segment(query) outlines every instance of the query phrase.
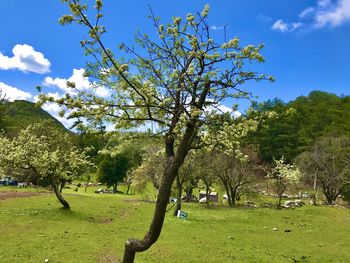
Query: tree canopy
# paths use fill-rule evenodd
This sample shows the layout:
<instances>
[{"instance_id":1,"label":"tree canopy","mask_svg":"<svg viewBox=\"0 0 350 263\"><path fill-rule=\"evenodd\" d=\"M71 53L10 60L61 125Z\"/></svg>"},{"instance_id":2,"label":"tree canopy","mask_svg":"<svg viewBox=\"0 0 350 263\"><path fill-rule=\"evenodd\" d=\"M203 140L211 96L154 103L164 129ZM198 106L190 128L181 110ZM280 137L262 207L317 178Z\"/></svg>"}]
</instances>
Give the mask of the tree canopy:
<instances>
[{"instance_id":1,"label":"tree canopy","mask_svg":"<svg viewBox=\"0 0 350 263\"><path fill-rule=\"evenodd\" d=\"M0 169L4 172L10 170L12 174L24 181L37 182L44 180L51 185L57 197L64 207L70 208L69 203L64 199L59 190L59 186L67 181L70 181L78 175L84 169L91 164L83 152L74 145L71 138L68 134L62 135L61 131L54 127L52 122L46 121L34 125L30 125L19 133L18 137L9 139L2 135L0 141Z\"/></svg>"},{"instance_id":2,"label":"tree canopy","mask_svg":"<svg viewBox=\"0 0 350 263\"><path fill-rule=\"evenodd\" d=\"M211 31L207 21L210 5L206 5L202 12L195 14L187 14L186 18L172 17L172 23L164 24L151 12L151 20L158 36L155 40L145 34L137 33L135 41L138 47L130 47L122 43L119 48L127 53L127 59L116 58L111 50L104 45L102 36L106 33L106 28L100 24L103 4L102 0L97 0L95 6L96 14L95 19L90 20L87 15L88 6L79 0L63 0L70 8L71 12L60 19L61 24L77 23L87 28L89 36L80 42L89 58L86 69L86 75L92 79L92 89L87 91L76 91L75 83L67 82L68 86L75 90L77 95L67 94L59 100L41 93L41 101L55 102L63 106L71 117L84 117L90 120L100 121L102 119L113 122L117 128L127 128L136 127L148 122L155 122L163 134L166 162L163 178L160 185L154 216L148 232L142 240L130 239L126 242L123 262L134 262L135 253L147 250L159 237L162 227L172 184L189 151L198 142L199 132L204 124L211 125L214 121L212 113L219 110L225 100L233 101L240 98L250 98L251 94L243 88L243 84L250 81L273 80L273 77L258 73L252 70L252 62L263 63L264 59L260 52L264 45L241 45L238 36L220 44L211 37ZM101 87L108 89L111 95L107 98L97 97L93 90Z\"/></svg>"}]
</instances>

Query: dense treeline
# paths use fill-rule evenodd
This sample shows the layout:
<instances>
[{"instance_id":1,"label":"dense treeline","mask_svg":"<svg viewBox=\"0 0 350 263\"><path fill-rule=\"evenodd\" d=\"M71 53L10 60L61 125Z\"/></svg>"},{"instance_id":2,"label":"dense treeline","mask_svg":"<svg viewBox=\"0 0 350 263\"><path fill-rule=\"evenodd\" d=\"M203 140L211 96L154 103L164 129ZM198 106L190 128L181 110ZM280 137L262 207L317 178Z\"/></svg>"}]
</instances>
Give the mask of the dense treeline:
<instances>
[{"instance_id":1,"label":"dense treeline","mask_svg":"<svg viewBox=\"0 0 350 263\"><path fill-rule=\"evenodd\" d=\"M227 142L219 136L221 131L228 135L224 128L235 127L245 122L245 118L234 119L229 114L217 115L217 124L208 131L207 135L213 134L220 139L209 142L214 148L210 147L203 152L194 151L189 158L190 165L184 164L177 177L173 191L181 202L182 193L186 192L187 200L191 200L193 189L202 185L206 190L207 200L209 200L209 193L213 184L220 184L226 190L230 206L234 206L241 194L251 192L254 187L257 178L263 178L265 174L254 171L258 169L267 171L275 166L275 162L286 162L286 166L296 162L303 172L303 182L306 186L313 187L315 170L317 170L317 186L321 188L327 198L328 203L333 203L340 193L347 196L349 186L347 163L349 147L348 143L350 136L350 96L341 96L319 91L313 91L307 96L302 96L288 103L276 98L262 103L252 105L254 110L247 113L248 119L261 120L257 125L257 129L251 129L246 136L244 131L234 131L235 136L241 133L241 139L237 141ZM72 144L85 151L90 161L94 163L94 168L88 169L80 173L79 180L98 181L113 187L116 192L118 184L123 183L137 191L142 191L150 181L157 190L163 175L164 152L159 147L159 137L149 132L142 133L138 132L106 132L104 127L87 129L80 125L74 127L78 132L74 134L56 125L56 121L51 121L50 125L60 134L69 136ZM22 101L12 104L12 111L16 112L15 117L20 120L23 106L30 107L34 105ZM31 112L32 120L46 119L46 115L41 112L37 117L35 112ZM1 119L8 119L9 108L5 107ZM336 172L329 174L325 171L321 177L322 167ZM331 167L332 161L336 156L337 161L336 167ZM263 112L276 112L270 118ZM325 142L332 147L317 147ZM234 142L239 144L234 147L230 144ZM329 185L334 188L334 192L329 190ZM3 108L9 104L2 102ZM237 147L241 149L237 155ZM329 180L336 183L328 184ZM241 152L247 154L240 156ZM255 164L250 167L250 163Z\"/></svg>"},{"instance_id":2,"label":"dense treeline","mask_svg":"<svg viewBox=\"0 0 350 263\"><path fill-rule=\"evenodd\" d=\"M269 119L258 127L257 131L251 132L248 136L247 141L258 146L260 157L265 161L270 162L275 158L279 159L283 156L289 161L293 161L298 155L307 150L313 145L318 138L325 136L350 136L350 96L341 96L319 91L313 91L307 96L301 96L293 101L286 103L277 98L258 104L253 105L254 110L259 112L264 111L273 111L278 114L276 118Z\"/></svg>"}]
</instances>

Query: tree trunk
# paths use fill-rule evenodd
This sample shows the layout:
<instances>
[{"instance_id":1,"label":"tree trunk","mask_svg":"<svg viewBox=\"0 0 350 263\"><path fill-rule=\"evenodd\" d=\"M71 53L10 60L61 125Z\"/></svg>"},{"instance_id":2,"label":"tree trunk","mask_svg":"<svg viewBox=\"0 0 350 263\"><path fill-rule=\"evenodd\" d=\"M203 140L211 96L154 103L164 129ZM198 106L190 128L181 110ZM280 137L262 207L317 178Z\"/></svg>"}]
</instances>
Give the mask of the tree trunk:
<instances>
[{"instance_id":1,"label":"tree trunk","mask_svg":"<svg viewBox=\"0 0 350 263\"><path fill-rule=\"evenodd\" d=\"M277 208L281 208L281 206L282 194L280 194L279 197L278 201Z\"/></svg>"},{"instance_id":2,"label":"tree trunk","mask_svg":"<svg viewBox=\"0 0 350 263\"><path fill-rule=\"evenodd\" d=\"M117 191L117 184L113 184L113 192L116 193Z\"/></svg>"},{"instance_id":3,"label":"tree trunk","mask_svg":"<svg viewBox=\"0 0 350 263\"><path fill-rule=\"evenodd\" d=\"M206 185L206 204L209 205L210 193L210 187L207 183Z\"/></svg>"},{"instance_id":4,"label":"tree trunk","mask_svg":"<svg viewBox=\"0 0 350 263\"><path fill-rule=\"evenodd\" d=\"M232 187L230 187L231 206L235 206L236 204L236 189Z\"/></svg>"},{"instance_id":5,"label":"tree trunk","mask_svg":"<svg viewBox=\"0 0 350 263\"><path fill-rule=\"evenodd\" d=\"M54 182L52 182L52 186L56 196L60 202L64 207L64 208L69 209L70 209L70 205L69 204L63 197L57 186Z\"/></svg>"},{"instance_id":6,"label":"tree trunk","mask_svg":"<svg viewBox=\"0 0 350 263\"><path fill-rule=\"evenodd\" d=\"M177 165L171 165L167 170L164 177L159 189L154 215L149 229L143 240L137 240L132 238L126 241L123 259L122 263L133 263L135 256L136 252L142 252L148 249L152 244L156 242L161 232L164 220L166 209L170 195L171 191L171 187L174 179L177 174L178 169Z\"/></svg>"},{"instance_id":7,"label":"tree trunk","mask_svg":"<svg viewBox=\"0 0 350 263\"><path fill-rule=\"evenodd\" d=\"M181 210L182 202L181 197L182 199L182 185L178 176L176 176L177 195L176 199L177 197L175 208L173 215L176 216L177 216L178 211Z\"/></svg>"},{"instance_id":8,"label":"tree trunk","mask_svg":"<svg viewBox=\"0 0 350 263\"><path fill-rule=\"evenodd\" d=\"M332 205L335 204L335 199L336 201L337 196L335 196L332 194L328 193L324 193L326 198L326 201L328 205Z\"/></svg>"},{"instance_id":9,"label":"tree trunk","mask_svg":"<svg viewBox=\"0 0 350 263\"><path fill-rule=\"evenodd\" d=\"M189 188L185 189L186 195L186 202L188 202L192 201L192 197L193 189L192 187L187 187Z\"/></svg>"},{"instance_id":10,"label":"tree trunk","mask_svg":"<svg viewBox=\"0 0 350 263\"><path fill-rule=\"evenodd\" d=\"M87 188L90 182L91 177L89 174L85 188L85 192L87 192Z\"/></svg>"},{"instance_id":11,"label":"tree trunk","mask_svg":"<svg viewBox=\"0 0 350 263\"><path fill-rule=\"evenodd\" d=\"M62 193L62 191L66 183L66 181L61 181L60 185L59 192Z\"/></svg>"},{"instance_id":12,"label":"tree trunk","mask_svg":"<svg viewBox=\"0 0 350 263\"><path fill-rule=\"evenodd\" d=\"M227 196L227 200L229 204L230 207L233 206L232 204L230 191L229 190L228 183L225 181L223 181L224 186L226 191Z\"/></svg>"},{"instance_id":13,"label":"tree trunk","mask_svg":"<svg viewBox=\"0 0 350 263\"><path fill-rule=\"evenodd\" d=\"M170 195L173 182L178 173L180 167L183 163L185 158L188 153L194 138L196 124L192 123L188 123L183 137L177 149L176 156L174 153L174 138L171 136L167 136L165 140L165 144L167 160L167 163L163 178L160 185L154 214L150 227L143 240L139 240L131 238L126 241L122 263L133 263L134 261L136 252L143 252L152 246L157 240L159 238L164 221L166 210Z\"/></svg>"},{"instance_id":14,"label":"tree trunk","mask_svg":"<svg viewBox=\"0 0 350 263\"><path fill-rule=\"evenodd\" d=\"M126 194L129 194L130 186L128 183L127 188Z\"/></svg>"}]
</instances>

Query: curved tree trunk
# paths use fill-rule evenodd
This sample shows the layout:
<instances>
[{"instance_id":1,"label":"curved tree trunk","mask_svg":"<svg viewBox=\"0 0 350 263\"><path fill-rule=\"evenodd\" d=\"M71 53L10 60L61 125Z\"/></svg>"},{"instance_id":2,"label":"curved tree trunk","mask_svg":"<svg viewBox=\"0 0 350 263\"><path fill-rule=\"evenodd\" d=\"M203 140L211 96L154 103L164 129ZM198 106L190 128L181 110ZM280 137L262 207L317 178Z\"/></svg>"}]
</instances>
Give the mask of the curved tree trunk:
<instances>
[{"instance_id":1,"label":"curved tree trunk","mask_svg":"<svg viewBox=\"0 0 350 263\"><path fill-rule=\"evenodd\" d=\"M165 144L167 160L167 164L165 169L163 178L160 185L154 214L150 227L143 240L139 240L131 238L126 241L122 263L133 263L137 252L143 252L152 246L157 240L159 238L164 221L166 210L171 191L172 184L178 173L180 167L183 163L185 158L189 151L194 138L195 130L196 127L194 123L188 123L183 137L177 149L176 155L174 152L174 139L170 136L165 138Z\"/></svg>"},{"instance_id":2,"label":"curved tree trunk","mask_svg":"<svg viewBox=\"0 0 350 263\"><path fill-rule=\"evenodd\" d=\"M166 209L171 191L171 187L177 173L178 168L173 163L167 170L160 186L157 198L156 206L153 218L150 227L143 240L139 240L131 238L126 241L123 259L122 263L133 263L135 256L136 252L142 252L148 249L152 244L156 242L161 232L164 220Z\"/></svg>"},{"instance_id":3,"label":"curved tree trunk","mask_svg":"<svg viewBox=\"0 0 350 263\"><path fill-rule=\"evenodd\" d=\"M57 186L54 182L52 182L52 186L56 196L60 202L64 207L64 208L69 209L70 209L70 205L69 204L64 198L59 190Z\"/></svg>"}]
</instances>

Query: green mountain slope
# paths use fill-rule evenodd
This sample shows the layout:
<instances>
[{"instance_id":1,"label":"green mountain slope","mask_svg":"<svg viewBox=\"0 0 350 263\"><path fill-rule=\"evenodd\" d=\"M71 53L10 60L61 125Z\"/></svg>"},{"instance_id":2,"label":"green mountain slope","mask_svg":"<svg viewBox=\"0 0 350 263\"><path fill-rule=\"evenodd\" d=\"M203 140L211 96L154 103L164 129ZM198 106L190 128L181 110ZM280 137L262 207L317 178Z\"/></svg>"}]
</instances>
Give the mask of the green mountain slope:
<instances>
[{"instance_id":1,"label":"green mountain slope","mask_svg":"<svg viewBox=\"0 0 350 263\"><path fill-rule=\"evenodd\" d=\"M255 132L251 133L247 141L258 145L260 155L264 161L272 161L273 158L279 158L283 156L288 160L292 160L302 152L309 149L317 139L323 136L333 136L337 135L350 136L350 96L338 96L330 93L319 91L313 91L307 96L301 96L290 102L286 103L279 99L270 100L256 106L256 110L261 111L271 110L278 113L278 118L274 118L267 121L265 125L261 127Z\"/></svg>"},{"instance_id":2,"label":"green mountain slope","mask_svg":"<svg viewBox=\"0 0 350 263\"><path fill-rule=\"evenodd\" d=\"M42 109L38 107L36 107L34 103L27 101L22 100L18 100L13 102L6 102L3 106L3 113L2 118L0 121L0 129L4 130L7 135L11 137L17 135L20 130L25 128L29 125L37 122L43 120L47 120L49 119L54 121L55 125L63 131L69 132L60 122L48 113Z\"/></svg>"}]
</instances>

